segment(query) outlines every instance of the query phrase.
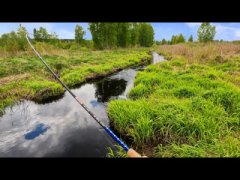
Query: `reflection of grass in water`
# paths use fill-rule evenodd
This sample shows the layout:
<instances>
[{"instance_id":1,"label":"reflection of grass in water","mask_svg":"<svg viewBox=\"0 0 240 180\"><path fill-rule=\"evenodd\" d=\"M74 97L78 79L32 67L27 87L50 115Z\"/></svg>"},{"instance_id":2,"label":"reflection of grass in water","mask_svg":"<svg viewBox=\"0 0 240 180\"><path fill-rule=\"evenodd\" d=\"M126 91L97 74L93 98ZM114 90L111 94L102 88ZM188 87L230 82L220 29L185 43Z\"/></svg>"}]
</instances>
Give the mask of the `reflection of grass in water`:
<instances>
[{"instance_id":1,"label":"reflection of grass in water","mask_svg":"<svg viewBox=\"0 0 240 180\"><path fill-rule=\"evenodd\" d=\"M135 82L135 86L130 92L130 96L131 100L121 101L123 100L115 100L110 102L108 108L108 113L115 128L123 135L132 139L132 144L140 151L145 151L147 146L152 147L152 152L146 155L161 157L240 157L239 135L240 117L240 90L236 83L233 83L235 77L221 69L219 64L211 64L203 65L195 64L186 66L186 62L184 58L179 59L172 59L172 61L149 66L142 72L138 72ZM238 62L229 60L232 64Z\"/></svg>"},{"instance_id":2,"label":"reflection of grass in water","mask_svg":"<svg viewBox=\"0 0 240 180\"><path fill-rule=\"evenodd\" d=\"M56 94L52 95L47 94L46 97L47 98L44 98L34 99L35 103L43 105L46 104L54 102L57 102L61 100L64 96L64 95L63 93L59 93L59 95Z\"/></svg>"},{"instance_id":3,"label":"reflection of grass in water","mask_svg":"<svg viewBox=\"0 0 240 180\"><path fill-rule=\"evenodd\" d=\"M0 91L0 114L5 107L10 105L22 98L29 99L41 102L56 97L61 96L64 92L64 90L46 69L44 66L36 57L29 54L30 55L20 55L22 56L0 58L1 67L0 68L0 80L1 84ZM73 51L69 54L67 53L62 56L47 54L42 57L56 73L60 75L61 78L68 86L73 87L81 84L87 81L87 79L95 78L99 76L105 76L119 69L138 64L144 61L146 62L150 60L151 56L147 53L145 48L134 48L130 49L126 49L102 51Z\"/></svg>"},{"instance_id":4,"label":"reflection of grass in water","mask_svg":"<svg viewBox=\"0 0 240 180\"><path fill-rule=\"evenodd\" d=\"M4 113L4 112L1 108L0 111L0 118Z\"/></svg>"},{"instance_id":5,"label":"reflection of grass in water","mask_svg":"<svg viewBox=\"0 0 240 180\"><path fill-rule=\"evenodd\" d=\"M102 102L106 102L107 101L113 96L117 96L121 94L125 91L127 83L125 80L121 79L105 79L101 81L94 84L96 88L95 95L98 100L98 101Z\"/></svg>"}]
</instances>

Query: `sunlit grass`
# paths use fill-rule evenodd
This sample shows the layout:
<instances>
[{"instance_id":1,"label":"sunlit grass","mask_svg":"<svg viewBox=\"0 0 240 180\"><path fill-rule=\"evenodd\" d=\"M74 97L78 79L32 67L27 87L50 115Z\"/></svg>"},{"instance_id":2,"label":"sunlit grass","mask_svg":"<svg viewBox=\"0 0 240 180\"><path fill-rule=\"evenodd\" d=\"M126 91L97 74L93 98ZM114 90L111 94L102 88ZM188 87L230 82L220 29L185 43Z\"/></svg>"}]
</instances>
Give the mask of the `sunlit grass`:
<instances>
[{"instance_id":1,"label":"sunlit grass","mask_svg":"<svg viewBox=\"0 0 240 180\"><path fill-rule=\"evenodd\" d=\"M238 85L234 79L236 77L230 73L230 67L238 67L238 58L234 57L226 62L211 63L211 61L204 63L197 61L198 63L187 64L187 60L183 57L175 57L170 61L148 66L144 71L138 73L134 83L135 87L129 93L130 100L114 100L109 103L108 109L108 113L113 125L119 132L132 140L132 145L138 149L143 149L150 144L154 147L152 156L157 157L239 157L240 153L239 138L234 136L234 134L239 134L240 126L240 90ZM235 68L235 72L240 70ZM225 67L229 67L227 71Z\"/></svg>"},{"instance_id":2,"label":"sunlit grass","mask_svg":"<svg viewBox=\"0 0 240 180\"><path fill-rule=\"evenodd\" d=\"M134 66L149 62L151 59L151 54L148 54L147 48L138 48L120 49L100 51L85 50L83 51L71 51L62 50L66 54L61 54L61 50L51 47L46 44L36 44L36 48L43 57L43 58L53 70L68 86L72 87L83 83L87 81L87 79L95 78L99 76L105 76L116 71L130 66ZM0 90L0 105L1 113L6 106L7 106L22 98L40 101L51 97L58 96L64 93L64 90L47 70L46 68L34 54L29 52L29 54L18 54L14 56L1 57L0 60L1 67L0 68L0 81L1 85ZM56 51L60 54L52 53Z\"/></svg>"}]
</instances>

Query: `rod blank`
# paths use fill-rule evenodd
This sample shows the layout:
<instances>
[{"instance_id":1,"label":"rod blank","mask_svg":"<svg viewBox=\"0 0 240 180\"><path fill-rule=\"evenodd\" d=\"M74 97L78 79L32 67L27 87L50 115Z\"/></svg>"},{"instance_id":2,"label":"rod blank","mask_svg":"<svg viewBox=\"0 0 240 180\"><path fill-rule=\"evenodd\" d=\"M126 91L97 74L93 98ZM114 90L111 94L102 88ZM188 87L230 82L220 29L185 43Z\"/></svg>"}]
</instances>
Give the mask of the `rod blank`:
<instances>
[{"instance_id":1,"label":"rod blank","mask_svg":"<svg viewBox=\"0 0 240 180\"><path fill-rule=\"evenodd\" d=\"M103 124L101 122L82 102L79 97L76 96L67 86L64 82L60 80L60 79L52 70L35 49L29 40L28 36L26 33L26 38L28 42L32 49L38 57L47 68L63 87L68 91L81 106L88 112L91 116L100 126L104 128L104 129L112 139L114 139L127 153L129 149L127 145L122 141L107 127Z\"/></svg>"}]
</instances>

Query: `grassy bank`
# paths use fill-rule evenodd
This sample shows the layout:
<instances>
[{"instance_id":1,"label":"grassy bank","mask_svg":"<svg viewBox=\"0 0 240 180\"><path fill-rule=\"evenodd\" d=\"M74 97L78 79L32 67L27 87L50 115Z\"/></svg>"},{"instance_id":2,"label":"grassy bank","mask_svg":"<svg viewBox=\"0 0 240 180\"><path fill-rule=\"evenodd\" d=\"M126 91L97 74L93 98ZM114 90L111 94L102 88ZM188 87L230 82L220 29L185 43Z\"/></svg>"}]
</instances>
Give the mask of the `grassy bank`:
<instances>
[{"instance_id":1,"label":"grassy bank","mask_svg":"<svg viewBox=\"0 0 240 180\"><path fill-rule=\"evenodd\" d=\"M44 45L36 48L43 54L43 58L68 86L73 87L83 83L89 79L93 79L100 76L105 76L120 69L144 63L150 60L151 56L145 48L135 48L111 50L99 51L86 50L78 51L73 51L61 50L58 54L56 49L51 50L44 49ZM0 112L3 112L5 107L21 99L29 99L37 101L41 101L53 97L58 96L64 93L64 89L56 81L39 60L33 53L27 51L13 56L2 56L0 59L1 68L0 66Z\"/></svg>"},{"instance_id":2,"label":"grassy bank","mask_svg":"<svg viewBox=\"0 0 240 180\"><path fill-rule=\"evenodd\" d=\"M240 157L240 142L239 138L240 130L240 80L238 76L240 71L240 61L239 48L233 44L210 44L205 45L201 44L183 44L185 45L163 46L157 47L157 51L170 57L170 61L148 66L144 71L138 73L135 82L135 86L130 92L130 100L115 100L110 102L108 109L108 113L112 121L112 125L123 135L131 140L132 146L140 152L152 157ZM183 53L178 49L185 49L190 53ZM222 46L221 55L217 50Z\"/></svg>"}]
</instances>

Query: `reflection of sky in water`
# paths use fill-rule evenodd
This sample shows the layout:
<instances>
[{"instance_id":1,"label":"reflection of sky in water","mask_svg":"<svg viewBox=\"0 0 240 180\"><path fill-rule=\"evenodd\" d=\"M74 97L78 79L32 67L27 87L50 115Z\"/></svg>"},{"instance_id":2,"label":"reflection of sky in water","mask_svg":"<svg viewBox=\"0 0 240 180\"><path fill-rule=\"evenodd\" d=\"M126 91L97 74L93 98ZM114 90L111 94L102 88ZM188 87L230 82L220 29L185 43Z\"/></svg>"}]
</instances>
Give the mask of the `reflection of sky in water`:
<instances>
[{"instance_id":1,"label":"reflection of sky in water","mask_svg":"<svg viewBox=\"0 0 240 180\"><path fill-rule=\"evenodd\" d=\"M6 113L0 118L0 156L15 156L19 157L30 156L36 157L47 156L72 156L95 157L104 157L107 151L107 147L112 147L113 141L78 103L66 92L63 98L57 101L45 104L39 104L29 101L24 101L12 107L6 109ZM104 79L92 84L86 84L77 89L72 90L76 95L80 97L89 109L95 113L104 124L108 125L109 122L106 111L107 101L127 95L127 91L133 86L133 81L136 73L135 70L129 69L128 70L124 70L110 77Z\"/></svg>"},{"instance_id":2,"label":"reflection of sky in water","mask_svg":"<svg viewBox=\"0 0 240 180\"><path fill-rule=\"evenodd\" d=\"M67 156L94 157L105 157L107 152L107 147L112 147L113 141L104 131L76 101L66 92L63 97L57 101L45 104L39 104L29 101L24 101L10 108L6 108L6 112L0 119L0 156L11 157L31 157L54 156L69 157ZM94 83L86 84L77 89L72 90L85 104L104 124L108 125L109 121L106 112L107 102L112 99L126 99L129 91L133 86L136 73L136 69L127 69ZM152 54L154 58L156 55Z\"/></svg>"},{"instance_id":3,"label":"reflection of sky in water","mask_svg":"<svg viewBox=\"0 0 240 180\"><path fill-rule=\"evenodd\" d=\"M90 102L93 107L95 107L99 105L99 102L96 100L93 100L91 101Z\"/></svg>"},{"instance_id":4,"label":"reflection of sky in water","mask_svg":"<svg viewBox=\"0 0 240 180\"><path fill-rule=\"evenodd\" d=\"M26 134L25 135L25 139L31 140L39 136L40 135L45 133L49 127L44 125L45 124L41 123L39 125L38 123L35 129L31 131Z\"/></svg>"},{"instance_id":5,"label":"reflection of sky in water","mask_svg":"<svg viewBox=\"0 0 240 180\"><path fill-rule=\"evenodd\" d=\"M160 62L165 61L164 57L160 55L155 52L154 51L152 55L153 57L153 64L159 63Z\"/></svg>"}]
</instances>

